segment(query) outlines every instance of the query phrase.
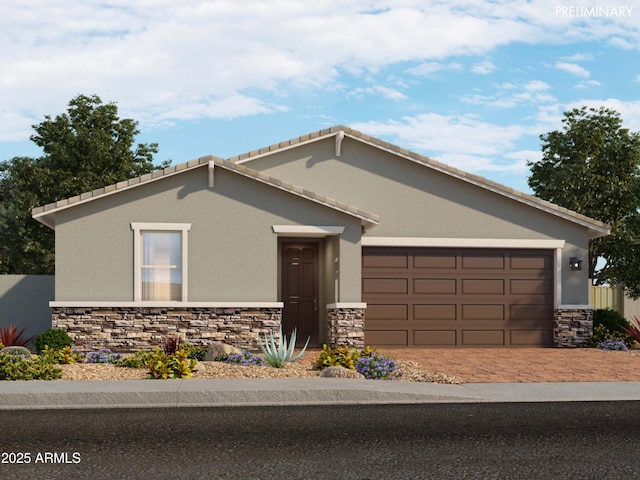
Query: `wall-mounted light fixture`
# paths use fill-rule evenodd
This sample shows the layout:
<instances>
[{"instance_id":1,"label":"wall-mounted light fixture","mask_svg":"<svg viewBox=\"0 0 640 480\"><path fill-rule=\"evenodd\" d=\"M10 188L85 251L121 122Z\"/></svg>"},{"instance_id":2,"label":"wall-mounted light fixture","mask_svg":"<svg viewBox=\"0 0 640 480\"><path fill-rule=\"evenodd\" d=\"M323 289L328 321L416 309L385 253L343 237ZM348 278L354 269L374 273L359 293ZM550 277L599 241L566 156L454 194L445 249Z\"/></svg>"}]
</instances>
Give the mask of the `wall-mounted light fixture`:
<instances>
[{"instance_id":1,"label":"wall-mounted light fixture","mask_svg":"<svg viewBox=\"0 0 640 480\"><path fill-rule=\"evenodd\" d=\"M569 261L570 270L575 271L582 270L582 260L580 260L576 257L571 257Z\"/></svg>"}]
</instances>

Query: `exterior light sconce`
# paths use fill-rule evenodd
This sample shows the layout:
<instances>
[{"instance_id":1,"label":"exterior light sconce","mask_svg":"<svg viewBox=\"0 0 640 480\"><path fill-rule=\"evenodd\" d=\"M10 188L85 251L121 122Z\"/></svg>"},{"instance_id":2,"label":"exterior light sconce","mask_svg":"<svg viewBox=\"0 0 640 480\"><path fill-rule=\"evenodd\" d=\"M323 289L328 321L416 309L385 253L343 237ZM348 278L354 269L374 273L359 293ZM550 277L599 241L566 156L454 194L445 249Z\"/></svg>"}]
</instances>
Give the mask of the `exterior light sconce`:
<instances>
[{"instance_id":1,"label":"exterior light sconce","mask_svg":"<svg viewBox=\"0 0 640 480\"><path fill-rule=\"evenodd\" d=\"M575 271L583 270L582 269L582 260L580 260L576 257L571 257L569 261L570 270Z\"/></svg>"}]
</instances>

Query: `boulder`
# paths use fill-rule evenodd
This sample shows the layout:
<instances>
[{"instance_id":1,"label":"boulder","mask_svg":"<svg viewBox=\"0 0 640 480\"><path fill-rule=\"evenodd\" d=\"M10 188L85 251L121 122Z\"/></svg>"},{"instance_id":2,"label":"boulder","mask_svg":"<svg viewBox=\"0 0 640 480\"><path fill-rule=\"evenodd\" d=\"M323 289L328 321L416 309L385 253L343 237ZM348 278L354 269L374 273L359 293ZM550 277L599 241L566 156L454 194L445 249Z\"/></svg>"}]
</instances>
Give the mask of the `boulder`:
<instances>
[{"instance_id":1,"label":"boulder","mask_svg":"<svg viewBox=\"0 0 640 480\"><path fill-rule=\"evenodd\" d=\"M331 366L326 368L319 372L318 376L328 378L336 378L359 379L365 379L365 377L360 373L354 370L350 369L340 366Z\"/></svg>"},{"instance_id":2,"label":"boulder","mask_svg":"<svg viewBox=\"0 0 640 480\"><path fill-rule=\"evenodd\" d=\"M215 361L215 359L223 356L227 356L233 354L241 353L242 349L230 345L219 342L215 342L210 345L205 356L204 361Z\"/></svg>"}]
</instances>

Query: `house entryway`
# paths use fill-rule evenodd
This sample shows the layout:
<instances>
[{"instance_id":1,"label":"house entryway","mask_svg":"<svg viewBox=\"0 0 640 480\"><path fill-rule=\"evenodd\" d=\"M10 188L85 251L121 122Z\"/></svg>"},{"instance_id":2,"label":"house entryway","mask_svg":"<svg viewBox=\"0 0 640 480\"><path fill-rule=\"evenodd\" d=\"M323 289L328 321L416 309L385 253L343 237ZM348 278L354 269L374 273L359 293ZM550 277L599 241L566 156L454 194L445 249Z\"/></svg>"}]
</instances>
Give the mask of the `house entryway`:
<instances>
[{"instance_id":1,"label":"house entryway","mask_svg":"<svg viewBox=\"0 0 640 480\"><path fill-rule=\"evenodd\" d=\"M319 345L319 244L310 242L282 242L281 247L281 292L284 305L282 316L283 333L289 336L295 327L297 331L298 344L306 342L307 337L310 337L310 344Z\"/></svg>"}]
</instances>

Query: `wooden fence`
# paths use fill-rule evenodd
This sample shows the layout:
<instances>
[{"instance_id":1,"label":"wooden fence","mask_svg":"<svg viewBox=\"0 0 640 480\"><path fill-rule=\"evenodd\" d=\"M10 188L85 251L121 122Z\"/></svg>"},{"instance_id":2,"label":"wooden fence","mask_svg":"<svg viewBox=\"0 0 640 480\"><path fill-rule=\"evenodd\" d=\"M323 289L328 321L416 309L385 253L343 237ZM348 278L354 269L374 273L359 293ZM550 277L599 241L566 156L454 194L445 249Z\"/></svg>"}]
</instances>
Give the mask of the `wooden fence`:
<instances>
[{"instance_id":1,"label":"wooden fence","mask_svg":"<svg viewBox=\"0 0 640 480\"><path fill-rule=\"evenodd\" d=\"M624 288L620 286L613 287L607 286L590 286L590 302L594 307L596 309L612 309L624 316L625 314L625 307Z\"/></svg>"}]
</instances>

